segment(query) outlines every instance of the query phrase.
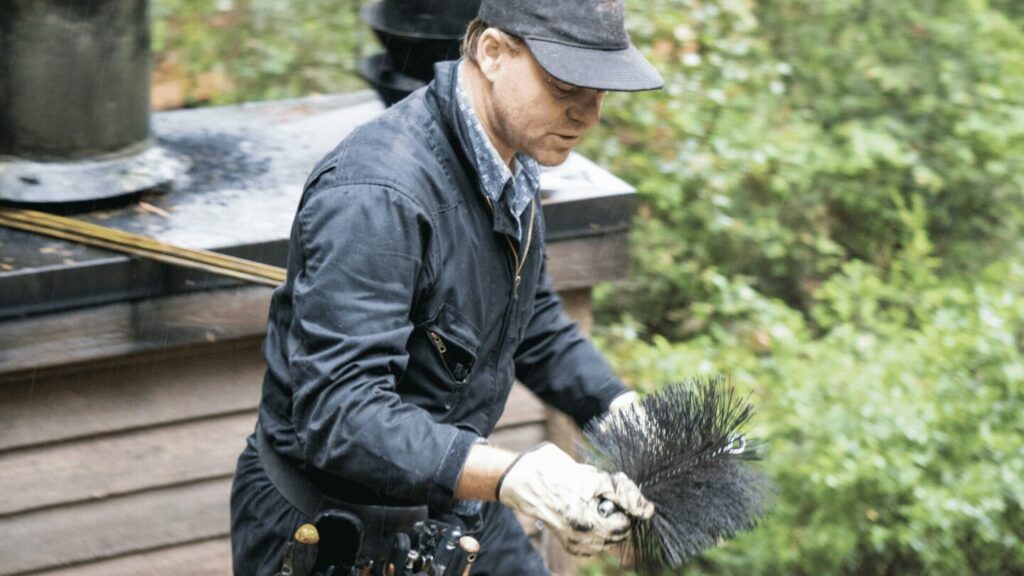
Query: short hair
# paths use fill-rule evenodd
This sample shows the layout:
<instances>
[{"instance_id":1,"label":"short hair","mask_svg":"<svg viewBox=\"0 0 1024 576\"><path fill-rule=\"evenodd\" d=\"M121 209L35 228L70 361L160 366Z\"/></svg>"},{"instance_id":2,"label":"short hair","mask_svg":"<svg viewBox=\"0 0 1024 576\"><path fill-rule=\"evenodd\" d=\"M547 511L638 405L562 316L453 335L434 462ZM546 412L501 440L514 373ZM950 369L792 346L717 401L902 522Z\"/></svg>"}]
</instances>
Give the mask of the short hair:
<instances>
[{"instance_id":1,"label":"short hair","mask_svg":"<svg viewBox=\"0 0 1024 576\"><path fill-rule=\"evenodd\" d=\"M477 63L476 54L481 36L484 32L493 27L488 24L479 18L475 18L469 24L461 42L460 49L461 56L465 59L475 64ZM497 29L507 37L514 50L517 50L522 40L516 36L508 33L502 30Z\"/></svg>"}]
</instances>

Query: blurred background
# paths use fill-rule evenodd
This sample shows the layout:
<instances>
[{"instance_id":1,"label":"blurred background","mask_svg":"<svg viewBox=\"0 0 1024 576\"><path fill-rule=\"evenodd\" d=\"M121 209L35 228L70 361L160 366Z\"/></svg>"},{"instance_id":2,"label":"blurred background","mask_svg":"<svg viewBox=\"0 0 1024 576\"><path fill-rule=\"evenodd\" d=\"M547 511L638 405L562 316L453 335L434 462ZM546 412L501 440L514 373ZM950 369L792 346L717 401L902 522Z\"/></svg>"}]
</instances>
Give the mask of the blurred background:
<instances>
[{"instance_id":1,"label":"blurred background","mask_svg":"<svg viewBox=\"0 0 1024 576\"><path fill-rule=\"evenodd\" d=\"M760 407L752 433L768 440L763 466L779 487L775 510L761 526L690 563L687 574L1024 574L1024 239L1024 3L1014 0L635 0L627 5L632 38L663 73L667 87L660 92L607 97L602 124L579 151L637 188L640 204L633 228L628 280L599 286L595 300L595 337L622 376L643 392L692 375L724 373ZM358 20L360 2L332 0L153 0L153 106L158 111L367 89L357 72L358 61L381 49L370 29ZM612 557L582 568L590 576L625 574Z\"/></svg>"}]
</instances>

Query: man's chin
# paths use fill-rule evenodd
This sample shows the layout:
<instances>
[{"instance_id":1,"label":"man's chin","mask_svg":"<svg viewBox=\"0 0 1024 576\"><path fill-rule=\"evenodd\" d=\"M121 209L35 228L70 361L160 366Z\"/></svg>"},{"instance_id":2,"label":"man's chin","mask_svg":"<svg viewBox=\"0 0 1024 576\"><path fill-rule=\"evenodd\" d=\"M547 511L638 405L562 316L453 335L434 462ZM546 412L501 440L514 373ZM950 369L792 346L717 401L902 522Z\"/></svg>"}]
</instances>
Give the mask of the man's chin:
<instances>
[{"instance_id":1,"label":"man's chin","mask_svg":"<svg viewBox=\"0 0 1024 576\"><path fill-rule=\"evenodd\" d=\"M555 167L564 163L572 151L572 147L563 151L561 150L546 150L534 156L533 157L539 165L546 167Z\"/></svg>"}]
</instances>

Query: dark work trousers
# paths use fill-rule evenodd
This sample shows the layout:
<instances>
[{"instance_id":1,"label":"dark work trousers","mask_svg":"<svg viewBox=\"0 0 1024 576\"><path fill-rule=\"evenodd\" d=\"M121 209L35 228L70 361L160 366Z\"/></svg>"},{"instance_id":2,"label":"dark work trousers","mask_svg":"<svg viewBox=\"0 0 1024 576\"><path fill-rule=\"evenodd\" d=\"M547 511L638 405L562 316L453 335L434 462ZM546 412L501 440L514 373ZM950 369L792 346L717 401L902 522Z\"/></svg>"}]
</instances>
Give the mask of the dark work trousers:
<instances>
[{"instance_id":1,"label":"dark work trousers","mask_svg":"<svg viewBox=\"0 0 1024 576\"><path fill-rule=\"evenodd\" d=\"M259 460L254 437L250 437L238 461L231 493L231 541L235 576L272 576L281 568L285 547L297 528L311 520L293 508L275 488L265 474ZM549 572L538 554L533 548L514 515L509 509L495 502L484 504L482 532L476 535L481 545L481 551L472 571L473 576L548 576Z\"/></svg>"}]
</instances>

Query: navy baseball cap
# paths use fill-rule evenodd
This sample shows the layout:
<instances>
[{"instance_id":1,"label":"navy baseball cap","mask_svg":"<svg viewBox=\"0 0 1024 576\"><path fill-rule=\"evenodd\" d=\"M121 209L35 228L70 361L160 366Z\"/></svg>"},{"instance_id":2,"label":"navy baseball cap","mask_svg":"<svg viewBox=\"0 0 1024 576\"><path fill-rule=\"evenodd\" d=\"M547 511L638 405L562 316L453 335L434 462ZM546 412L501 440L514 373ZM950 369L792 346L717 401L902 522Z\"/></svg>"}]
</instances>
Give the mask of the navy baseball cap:
<instances>
[{"instance_id":1,"label":"navy baseball cap","mask_svg":"<svg viewBox=\"0 0 1024 576\"><path fill-rule=\"evenodd\" d=\"M547 72L560 81L585 88L613 91L641 91L661 88L664 84L662 77L631 42L625 27L625 0L482 0L478 17L487 24L523 39L536 59Z\"/></svg>"}]
</instances>

